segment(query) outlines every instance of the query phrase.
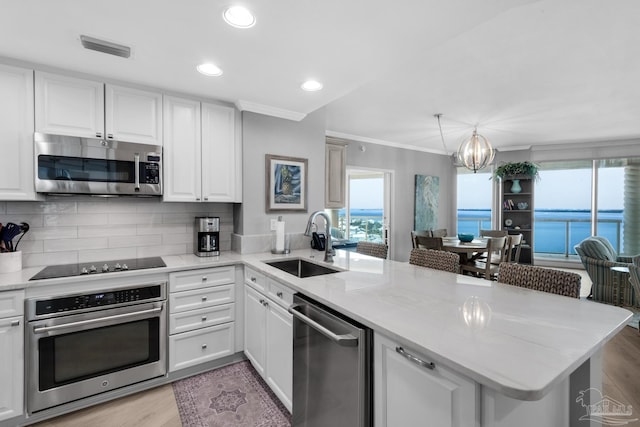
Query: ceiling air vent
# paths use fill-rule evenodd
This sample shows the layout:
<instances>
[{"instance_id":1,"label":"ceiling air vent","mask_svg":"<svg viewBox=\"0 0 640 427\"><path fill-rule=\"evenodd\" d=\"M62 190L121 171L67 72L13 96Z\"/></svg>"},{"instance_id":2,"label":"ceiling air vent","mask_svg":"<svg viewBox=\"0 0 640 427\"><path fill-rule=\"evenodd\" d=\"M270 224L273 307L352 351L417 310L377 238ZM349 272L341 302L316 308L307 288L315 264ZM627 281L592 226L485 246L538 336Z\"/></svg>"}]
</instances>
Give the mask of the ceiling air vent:
<instances>
[{"instance_id":1,"label":"ceiling air vent","mask_svg":"<svg viewBox=\"0 0 640 427\"><path fill-rule=\"evenodd\" d=\"M91 37L85 35L81 35L80 38L82 45L87 49L93 50L117 56L125 58L129 58L131 53L131 48L126 46L102 40Z\"/></svg>"}]
</instances>

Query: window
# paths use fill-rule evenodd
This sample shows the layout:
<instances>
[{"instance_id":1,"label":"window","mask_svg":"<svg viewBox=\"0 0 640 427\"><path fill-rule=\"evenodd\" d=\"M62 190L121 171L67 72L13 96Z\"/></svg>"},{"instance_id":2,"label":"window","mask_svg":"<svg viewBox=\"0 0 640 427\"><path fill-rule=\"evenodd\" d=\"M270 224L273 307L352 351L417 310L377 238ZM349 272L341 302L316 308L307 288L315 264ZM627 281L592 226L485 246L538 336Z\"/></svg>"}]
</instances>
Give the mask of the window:
<instances>
[{"instance_id":1,"label":"window","mask_svg":"<svg viewBox=\"0 0 640 427\"><path fill-rule=\"evenodd\" d=\"M471 234L478 236L481 229L491 229L492 183L492 174L488 172L474 173L465 168L458 168L457 177L457 232Z\"/></svg>"}]
</instances>

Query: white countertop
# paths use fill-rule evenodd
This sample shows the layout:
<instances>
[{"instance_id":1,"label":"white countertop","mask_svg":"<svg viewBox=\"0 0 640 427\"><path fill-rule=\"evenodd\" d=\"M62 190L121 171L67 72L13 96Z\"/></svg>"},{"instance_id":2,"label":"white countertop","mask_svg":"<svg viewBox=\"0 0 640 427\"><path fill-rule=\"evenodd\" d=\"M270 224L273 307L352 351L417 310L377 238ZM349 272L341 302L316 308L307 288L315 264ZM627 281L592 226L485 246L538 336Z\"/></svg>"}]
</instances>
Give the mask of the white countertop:
<instances>
[{"instance_id":1,"label":"white countertop","mask_svg":"<svg viewBox=\"0 0 640 427\"><path fill-rule=\"evenodd\" d=\"M436 365L443 364L507 396L522 400L537 400L577 368L625 326L632 313L618 307L544 293L392 261L381 260L352 252L338 250L333 266L345 272L300 279L262 262L271 259L301 257L323 265L323 253L311 250L300 250L288 255L223 253L220 257L204 258L188 255L163 257L167 268L153 269L153 273L244 263L337 310L431 359ZM85 280L97 280L101 275L28 282L41 268L29 268L16 273L0 274L0 290L19 289ZM121 277L149 274L149 269L116 274Z\"/></svg>"}]
</instances>

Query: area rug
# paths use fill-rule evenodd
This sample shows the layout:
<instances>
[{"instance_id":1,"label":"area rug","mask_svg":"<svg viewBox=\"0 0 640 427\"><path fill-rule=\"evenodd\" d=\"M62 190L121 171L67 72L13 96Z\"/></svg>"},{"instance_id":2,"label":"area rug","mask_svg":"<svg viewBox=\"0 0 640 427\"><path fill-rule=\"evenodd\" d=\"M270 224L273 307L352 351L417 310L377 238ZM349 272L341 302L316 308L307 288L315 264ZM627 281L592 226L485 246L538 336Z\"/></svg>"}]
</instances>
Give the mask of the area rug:
<instances>
[{"instance_id":1,"label":"area rug","mask_svg":"<svg viewBox=\"0 0 640 427\"><path fill-rule=\"evenodd\" d=\"M290 414L251 365L249 361L244 361L181 380L173 383L173 389L179 411L183 427L290 427L291 423Z\"/></svg>"}]
</instances>

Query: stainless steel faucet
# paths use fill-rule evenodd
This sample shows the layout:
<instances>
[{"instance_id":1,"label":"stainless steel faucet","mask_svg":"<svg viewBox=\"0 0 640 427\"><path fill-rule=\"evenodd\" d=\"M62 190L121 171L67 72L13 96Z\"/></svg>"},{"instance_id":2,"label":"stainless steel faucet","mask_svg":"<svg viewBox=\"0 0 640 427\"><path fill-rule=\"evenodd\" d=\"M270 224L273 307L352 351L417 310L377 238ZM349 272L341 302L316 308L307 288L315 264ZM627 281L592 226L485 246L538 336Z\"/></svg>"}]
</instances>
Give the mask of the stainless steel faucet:
<instances>
[{"instance_id":1,"label":"stainless steel faucet","mask_svg":"<svg viewBox=\"0 0 640 427\"><path fill-rule=\"evenodd\" d=\"M325 255L324 262L333 262L333 255L335 255L335 251L332 246L331 231L331 221L329 216L324 211L320 210L311 214L304 235L307 236L311 236L312 232L312 228L315 220L318 215L324 217L326 230L325 231L326 240L325 245Z\"/></svg>"}]
</instances>

